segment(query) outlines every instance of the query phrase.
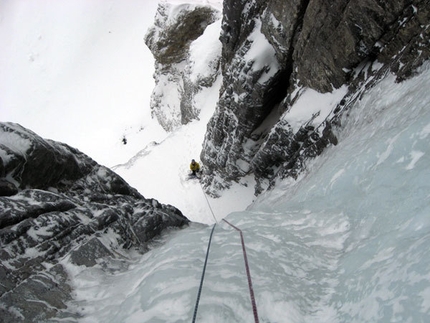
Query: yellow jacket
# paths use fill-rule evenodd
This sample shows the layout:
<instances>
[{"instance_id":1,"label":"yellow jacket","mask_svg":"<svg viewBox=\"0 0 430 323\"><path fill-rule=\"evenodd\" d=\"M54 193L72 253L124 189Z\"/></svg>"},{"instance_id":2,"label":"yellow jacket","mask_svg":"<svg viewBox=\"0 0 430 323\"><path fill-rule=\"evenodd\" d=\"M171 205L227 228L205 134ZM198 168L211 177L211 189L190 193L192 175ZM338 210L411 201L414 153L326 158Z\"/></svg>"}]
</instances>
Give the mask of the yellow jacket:
<instances>
[{"instance_id":1,"label":"yellow jacket","mask_svg":"<svg viewBox=\"0 0 430 323\"><path fill-rule=\"evenodd\" d=\"M196 163L191 163L190 166L190 170L194 171L198 171L200 170L200 166L198 162L194 162Z\"/></svg>"}]
</instances>

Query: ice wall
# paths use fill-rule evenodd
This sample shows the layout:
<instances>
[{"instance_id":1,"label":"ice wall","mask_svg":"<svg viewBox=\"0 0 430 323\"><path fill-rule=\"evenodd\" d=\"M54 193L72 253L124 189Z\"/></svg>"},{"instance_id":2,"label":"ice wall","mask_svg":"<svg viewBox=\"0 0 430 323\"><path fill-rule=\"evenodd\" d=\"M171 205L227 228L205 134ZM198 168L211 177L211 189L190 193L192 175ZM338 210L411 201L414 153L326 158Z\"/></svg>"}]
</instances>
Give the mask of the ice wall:
<instances>
[{"instance_id":1,"label":"ice wall","mask_svg":"<svg viewBox=\"0 0 430 323\"><path fill-rule=\"evenodd\" d=\"M426 65L420 76L399 84L390 76L367 94L351 109L348 121L339 133L339 143L308 165L308 169L296 182L286 181L278 183L275 189L260 196L248 211L229 214L228 220L243 230L260 322L426 322L430 320L430 175L429 171L430 93L422 90L430 87L430 66ZM134 261L127 272L108 274L96 269L83 270L75 277L76 299L71 306L84 315L80 322L191 322L211 227L193 224L190 228L167 235L142 258ZM197 322L252 322L253 318L239 234L228 225L220 223L215 230L197 317Z\"/></svg>"}]
</instances>

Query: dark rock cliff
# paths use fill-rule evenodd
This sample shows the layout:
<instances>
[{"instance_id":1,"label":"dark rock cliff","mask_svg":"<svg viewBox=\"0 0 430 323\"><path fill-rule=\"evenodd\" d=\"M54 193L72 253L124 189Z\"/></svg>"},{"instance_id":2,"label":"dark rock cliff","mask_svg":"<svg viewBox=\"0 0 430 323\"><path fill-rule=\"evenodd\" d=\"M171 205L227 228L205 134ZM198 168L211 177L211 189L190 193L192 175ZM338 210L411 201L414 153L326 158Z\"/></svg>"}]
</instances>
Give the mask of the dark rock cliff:
<instances>
[{"instance_id":1,"label":"dark rock cliff","mask_svg":"<svg viewBox=\"0 0 430 323\"><path fill-rule=\"evenodd\" d=\"M64 144L43 139L34 133L16 124L0 122L0 261L0 316L2 322L42 322L53 316L60 316L60 312L66 308L66 303L71 297L71 288L68 283L69 277L63 265L64 260L80 266L99 266L108 270L112 263L116 263L115 268L125 263L124 251L131 247L143 250L149 241L168 227L181 227L189 222L175 207L160 204L156 200L144 198L120 177L106 167L101 166L84 154Z\"/></svg>"},{"instance_id":2,"label":"dark rock cliff","mask_svg":"<svg viewBox=\"0 0 430 323\"><path fill-rule=\"evenodd\" d=\"M429 37L430 2L421 0L382 1L376 0L355 1L337 0L333 1L313 0L224 0L221 39L222 45L222 66L223 83L216 112L209 122L201 156L206 171L205 186L208 191L214 193L249 173L254 173L258 183L256 189L257 193L262 190L267 178L272 179L276 176L296 176L306 158L320 154L326 146L337 142L332 129L339 117L356 97L373 83L367 80L380 78L387 73L395 73L399 81L411 76L419 65L430 57ZM326 120L316 122L317 113L304 121L299 129L293 129L287 120L289 111L305 89L312 89L323 94L340 88L346 84L345 99L339 101ZM256 43L261 47L256 51Z\"/></svg>"}]
</instances>

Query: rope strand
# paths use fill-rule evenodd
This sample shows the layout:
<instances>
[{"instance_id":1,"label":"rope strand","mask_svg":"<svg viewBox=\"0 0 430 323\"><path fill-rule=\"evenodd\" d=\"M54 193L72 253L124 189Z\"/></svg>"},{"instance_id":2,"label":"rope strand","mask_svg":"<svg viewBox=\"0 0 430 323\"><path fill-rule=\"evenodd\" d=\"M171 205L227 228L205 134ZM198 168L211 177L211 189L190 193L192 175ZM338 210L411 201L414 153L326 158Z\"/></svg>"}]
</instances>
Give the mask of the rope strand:
<instances>
[{"instance_id":1,"label":"rope strand","mask_svg":"<svg viewBox=\"0 0 430 323\"><path fill-rule=\"evenodd\" d=\"M202 185L200 181L199 182L200 186L202 190L202 192L205 198L210 210L213 217L216 223L218 223L218 220L216 218L211 206L204 190Z\"/></svg>"},{"instance_id":2,"label":"rope strand","mask_svg":"<svg viewBox=\"0 0 430 323\"><path fill-rule=\"evenodd\" d=\"M254 290L253 289L250 271L247 257L244 239L243 234L241 230L224 219L221 220L225 222L236 230L240 233L241 242L245 265L251 301L255 323L259 323L257 308L255 300ZM213 234L215 227L218 222L203 188L202 184L199 182L204 196L214 219L216 223L214 225L211 232L208 244L204 266L199 289L193 318L192 323L195 323L201 293L203 285L204 277L205 273L209 254L210 246Z\"/></svg>"},{"instance_id":3,"label":"rope strand","mask_svg":"<svg viewBox=\"0 0 430 323\"><path fill-rule=\"evenodd\" d=\"M248 262L245 245L243 234L241 230L227 221L227 220L223 219L224 223L225 222L236 230L239 231L240 234L242 247L245 264L246 274L247 272L248 283L251 301L254 317L255 323L259 323L258 313L257 310L254 293L252 283Z\"/></svg>"},{"instance_id":4,"label":"rope strand","mask_svg":"<svg viewBox=\"0 0 430 323\"><path fill-rule=\"evenodd\" d=\"M192 322L195 323L196 318L198 309L199 302L203 285L204 278L207 264L209 253L211 242L213 234L216 224L214 224L211 232L207 248L207 250L204 265L200 284L198 293Z\"/></svg>"}]
</instances>

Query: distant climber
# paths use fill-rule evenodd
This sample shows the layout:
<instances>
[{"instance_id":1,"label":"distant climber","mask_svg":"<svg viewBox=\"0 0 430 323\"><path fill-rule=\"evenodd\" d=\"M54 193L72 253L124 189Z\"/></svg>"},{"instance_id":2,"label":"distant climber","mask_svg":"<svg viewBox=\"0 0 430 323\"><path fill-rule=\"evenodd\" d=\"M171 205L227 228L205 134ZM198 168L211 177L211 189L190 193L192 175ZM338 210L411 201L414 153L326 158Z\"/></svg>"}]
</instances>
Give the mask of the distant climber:
<instances>
[{"instance_id":1,"label":"distant climber","mask_svg":"<svg viewBox=\"0 0 430 323\"><path fill-rule=\"evenodd\" d=\"M190 170L192 171L192 175L195 176L197 176L197 172L198 174L200 170L200 166L198 162L196 162L193 158L190 165Z\"/></svg>"}]
</instances>

